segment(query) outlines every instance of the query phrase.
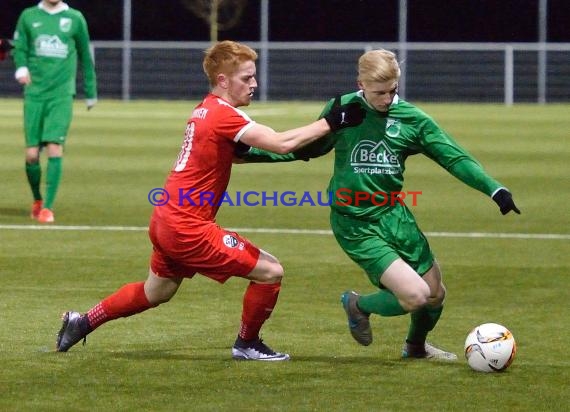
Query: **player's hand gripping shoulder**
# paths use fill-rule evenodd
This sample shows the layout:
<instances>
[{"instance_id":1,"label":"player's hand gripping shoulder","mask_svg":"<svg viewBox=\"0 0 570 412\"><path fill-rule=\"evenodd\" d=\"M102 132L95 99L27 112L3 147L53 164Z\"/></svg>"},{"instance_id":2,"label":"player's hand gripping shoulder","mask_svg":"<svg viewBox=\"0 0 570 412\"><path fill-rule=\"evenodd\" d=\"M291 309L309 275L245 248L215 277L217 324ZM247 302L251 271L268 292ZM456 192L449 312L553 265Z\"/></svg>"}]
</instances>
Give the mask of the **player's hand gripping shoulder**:
<instances>
[{"instance_id":1,"label":"player's hand gripping shoulder","mask_svg":"<svg viewBox=\"0 0 570 412\"><path fill-rule=\"evenodd\" d=\"M343 128L356 126L362 123L365 117L366 113L365 109L357 102L341 105L341 96L336 96L336 97L330 111L324 118L333 132L334 132Z\"/></svg>"},{"instance_id":2,"label":"player's hand gripping shoulder","mask_svg":"<svg viewBox=\"0 0 570 412\"><path fill-rule=\"evenodd\" d=\"M511 194L508 190L502 188L491 197L496 202L499 207L502 214L505 215L511 211L513 211L518 214L521 214L520 210L516 207Z\"/></svg>"}]
</instances>

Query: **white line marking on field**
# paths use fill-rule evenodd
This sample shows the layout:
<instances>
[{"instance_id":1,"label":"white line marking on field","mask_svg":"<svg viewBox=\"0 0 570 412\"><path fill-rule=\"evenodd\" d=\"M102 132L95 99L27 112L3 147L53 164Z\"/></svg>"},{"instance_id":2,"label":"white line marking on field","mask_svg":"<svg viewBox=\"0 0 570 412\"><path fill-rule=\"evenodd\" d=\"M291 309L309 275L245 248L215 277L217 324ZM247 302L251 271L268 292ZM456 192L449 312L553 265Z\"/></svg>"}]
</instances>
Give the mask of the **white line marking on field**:
<instances>
[{"instance_id":1,"label":"white line marking on field","mask_svg":"<svg viewBox=\"0 0 570 412\"><path fill-rule=\"evenodd\" d=\"M570 240L570 234L518 233L496 233L474 232L425 232L426 236L435 237L458 238L493 238L516 239L532 239L555 240ZM143 226L99 226L77 225L73 226L55 225L10 225L0 224L0 230L48 230L71 231L141 231L147 231L149 227ZM332 230L269 228L227 228L227 230L245 233L291 234L310 235L332 235Z\"/></svg>"}]
</instances>

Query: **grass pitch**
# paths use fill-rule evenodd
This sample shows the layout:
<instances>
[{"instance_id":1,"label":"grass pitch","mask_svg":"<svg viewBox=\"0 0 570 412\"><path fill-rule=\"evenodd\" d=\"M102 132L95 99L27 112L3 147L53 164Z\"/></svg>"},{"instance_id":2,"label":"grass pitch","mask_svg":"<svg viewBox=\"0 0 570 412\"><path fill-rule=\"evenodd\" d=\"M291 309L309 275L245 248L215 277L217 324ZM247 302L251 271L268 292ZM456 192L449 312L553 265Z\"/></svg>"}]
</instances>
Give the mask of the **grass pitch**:
<instances>
[{"instance_id":1,"label":"grass pitch","mask_svg":"<svg viewBox=\"0 0 570 412\"><path fill-rule=\"evenodd\" d=\"M374 291L362 272L343 254L329 233L327 207L313 206L222 207L218 220L223 226L237 228L263 248L279 257L287 271L277 308L262 332L265 340L277 350L290 352L293 360L276 364L232 361L229 353L239 325L244 280L234 279L222 286L199 276L185 283L170 303L136 316L111 322L90 335L86 346L78 345L65 354L52 352L62 310L86 310L123 284L146 278L150 246L145 230L151 210L147 197L149 190L161 186L177 154L192 102L102 102L89 114L79 102L65 153L63 182L55 206L57 229L36 229L28 217L31 198L24 176L21 100L0 100L0 167L3 195L0 201L0 411L396 411L527 411L566 410L570 377L568 355L570 307L567 302L570 259L570 185L569 106L421 105L485 165L486 170L511 189L523 215L502 216L493 201L465 186L421 155L408 159L406 189L423 191L413 212L429 238L442 267L448 292L445 311L430 340L461 355L458 363L450 364L400 360L399 351L408 326L408 317L372 318L375 342L369 347L360 347L350 337L338 298L344 290ZM235 166L228 191L324 191L331 172L332 155L308 162ZM518 354L511 368L502 374L472 373L462 356L464 337L474 325L486 322L502 323L511 329L518 343ZM256 103L246 110L257 120L280 130L312 121L321 110L321 103ZM276 229L272 234L253 229Z\"/></svg>"}]
</instances>

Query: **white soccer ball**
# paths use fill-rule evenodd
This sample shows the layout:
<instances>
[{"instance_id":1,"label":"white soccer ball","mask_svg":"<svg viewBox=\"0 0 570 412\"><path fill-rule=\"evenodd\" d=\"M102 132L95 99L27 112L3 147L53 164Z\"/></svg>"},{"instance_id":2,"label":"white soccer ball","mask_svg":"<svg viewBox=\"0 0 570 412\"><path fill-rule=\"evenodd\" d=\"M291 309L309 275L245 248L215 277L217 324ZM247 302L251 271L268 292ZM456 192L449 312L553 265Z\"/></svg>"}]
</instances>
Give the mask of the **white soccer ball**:
<instances>
[{"instance_id":1,"label":"white soccer ball","mask_svg":"<svg viewBox=\"0 0 570 412\"><path fill-rule=\"evenodd\" d=\"M465 356L469 365L473 370L481 372L498 372L503 371L508 368L513 361L516 353L516 343L512 333L505 327L499 324L493 323L485 323L474 328L468 335L465 342Z\"/></svg>"}]
</instances>

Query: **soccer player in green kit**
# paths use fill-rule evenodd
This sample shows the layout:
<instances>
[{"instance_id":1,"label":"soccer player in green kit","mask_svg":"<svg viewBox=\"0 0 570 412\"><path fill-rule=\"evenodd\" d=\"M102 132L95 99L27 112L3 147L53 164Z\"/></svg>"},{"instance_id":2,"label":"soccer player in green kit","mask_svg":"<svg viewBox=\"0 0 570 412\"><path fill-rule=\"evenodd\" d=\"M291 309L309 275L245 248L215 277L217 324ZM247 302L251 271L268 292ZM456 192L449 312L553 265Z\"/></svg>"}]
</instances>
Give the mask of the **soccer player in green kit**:
<instances>
[{"instance_id":1,"label":"soccer player in green kit","mask_svg":"<svg viewBox=\"0 0 570 412\"><path fill-rule=\"evenodd\" d=\"M19 17L14 35L14 47L13 56L16 67L15 79L24 86L24 128L26 143L25 165L27 178L33 194L34 201L32 206L31 217L42 223L54 223L53 205L61 178L63 149L72 117L73 98L76 92L76 77L78 58L81 64L87 108L91 109L97 103L96 80L93 60L90 53L88 28L83 15L60 0L42 0L38 5L24 10ZM40 189L41 175L40 156L41 148L46 150L48 159L47 163L46 196L42 197Z\"/></svg>"},{"instance_id":2,"label":"soccer player in green kit","mask_svg":"<svg viewBox=\"0 0 570 412\"><path fill-rule=\"evenodd\" d=\"M454 141L432 118L413 105L399 98L397 93L400 70L395 54L386 50L373 50L363 54L358 61L358 81L359 91L342 96L341 104L357 102L367 111L362 125L333 132L291 155L276 155L253 148L244 148L236 154L247 162L305 160L323 155L335 148L334 172L328 189L332 196L330 220L334 235L344 252L365 271L373 285L380 290L363 296L351 290L342 294L341 301L348 318L349 329L355 341L365 346L372 344L372 332L369 320L370 315L393 316L411 313L411 323L402 352L402 358L423 358L450 361L457 360L457 355L438 348L426 342L427 335L435 326L441 315L446 291L440 269L426 238L400 195L403 184L404 163L409 156L421 153L433 160L467 185L491 197L498 205L503 215L511 211L519 213L510 193L503 185L488 175L477 161ZM322 115L329 111L333 102L328 103Z\"/></svg>"}]
</instances>

